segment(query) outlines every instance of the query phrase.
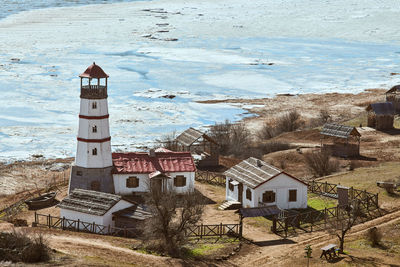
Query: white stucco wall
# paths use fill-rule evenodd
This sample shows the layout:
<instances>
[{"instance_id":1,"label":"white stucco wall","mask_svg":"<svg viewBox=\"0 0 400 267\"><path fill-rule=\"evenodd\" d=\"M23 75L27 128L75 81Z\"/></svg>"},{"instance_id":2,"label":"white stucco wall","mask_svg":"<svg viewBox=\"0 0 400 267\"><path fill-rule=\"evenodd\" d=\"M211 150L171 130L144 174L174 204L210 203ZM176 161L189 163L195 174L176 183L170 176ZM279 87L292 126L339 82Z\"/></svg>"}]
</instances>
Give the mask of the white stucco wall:
<instances>
[{"instance_id":1,"label":"white stucco wall","mask_svg":"<svg viewBox=\"0 0 400 267\"><path fill-rule=\"evenodd\" d=\"M101 143L91 143L79 141L78 142L76 158L76 165L81 167L90 168L103 168L112 166L111 142L109 141ZM97 147L97 155L92 155L92 150Z\"/></svg>"},{"instance_id":2,"label":"white stucco wall","mask_svg":"<svg viewBox=\"0 0 400 267\"><path fill-rule=\"evenodd\" d=\"M234 186L234 190L232 192L229 188L229 181L232 180L234 180L229 177L226 177L226 200L231 201L238 201L238 186Z\"/></svg>"},{"instance_id":3,"label":"white stucco wall","mask_svg":"<svg viewBox=\"0 0 400 267\"><path fill-rule=\"evenodd\" d=\"M113 227L114 225L114 221L112 221L112 213L129 207L133 205L125 200L121 200L117 203L108 211L102 216L93 215L71 210L61 208L60 211L60 217L64 217L67 219L71 220L75 220L77 221L78 219L83 222L89 223L93 223L93 222L98 225L103 225L107 227L109 225ZM80 229L82 230L84 229L83 225L80 224Z\"/></svg>"},{"instance_id":4,"label":"white stucco wall","mask_svg":"<svg viewBox=\"0 0 400 267\"><path fill-rule=\"evenodd\" d=\"M195 179L195 173L193 172L172 172L174 173L170 173L170 175L172 178L168 180L168 187L169 189L173 188L177 193L184 193L195 190L194 189ZM174 184L174 177L181 175L182 175L186 177L186 185L182 187L175 187Z\"/></svg>"},{"instance_id":5,"label":"white stucco wall","mask_svg":"<svg viewBox=\"0 0 400 267\"><path fill-rule=\"evenodd\" d=\"M113 176L115 191L116 194L124 195L128 195L134 192L148 192L150 183L149 174L114 174ZM171 179L167 179L167 189L174 189L178 193L183 193L188 192L194 190L195 176L195 172L174 172L170 173ZM126 181L130 176L134 176L139 178L139 187L135 188L126 188ZM174 177L178 176L182 175L186 177L186 186L182 187L174 187Z\"/></svg>"},{"instance_id":6,"label":"white stucco wall","mask_svg":"<svg viewBox=\"0 0 400 267\"><path fill-rule=\"evenodd\" d=\"M243 183L243 199L242 203L243 207L254 207L263 206L258 203L262 202L262 194L266 191L274 191L276 195L275 196L275 202L271 203L266 203L263 205L276 205L282 209L303 208L307 208L307 186L304 184L290 177L285 174L281 174L269 181L254 189L250 189L252 193L252 197L251 201L246 198L246 191L248 187ZM230 191L228 181L230 179L235 180L227 176L226 183L226 200L237 201L239 200L238 191L238 185L234 185L234 191ZM297 191L297 202L289 202L289 190L296 189Z\"/></svg>"},{"instance_id":7,"label":"white stucco wall","mask_svg":"<svg viewBox=\"0 0 400 267\"><path fill-rule=\"evenodd\" d=\"M258 206L261 201L262 203L262 194L266 191L271 190L275 192L275 203L265 203L265 205L276 205L282 209L303 208L307 208L307 186L304 184L290 177L285 174L281 174L276 177L265 183L255 189L255 194L254 205ZM296 189L297 191L297 202L289 202L289 190Z\"/></svg>"},{"instance_id":8,"label":"white stucco wall","mask_svg":"<svg viewBox=\"0 0 400 267\"><path fill-rule=\"evenodd\" d=\"M86 139L104 139L110 137L109 127L109 123L108 118L102 119L90 119L80 118L79 121L79 126L78 137ZM93 126L97 126L97 132L93 133Z\"/></svg>"},{"instance_id":9,"label":"white stucco wall","mask_svg":"<svg viewBox=\"0 0 400 267\"><path fill-rule=\"evenodd\" d=\"M80 105L80 115L89 116L100 116L107 115L108 113L108 106L107 99L85 99L81 98ZM97 108L95 109L92 108L92 103L94 102L98 103L97 104Z\"/></svg>"},{"instance_id":10,"label":"white stucco wall","mask_svg":"<svg viewBox=\"0 0 400 267\"><path fill-rule=\"evenodd\" d=\"M113 174L113 175L115 194L122 195L128 195L133 193L134 192L148 192L149 181L148 174ZM127 188L126 185L126 181L130 176L134 176L138 178L139 178L139 187L135 188Z\"/></svg>"}]
</instances>

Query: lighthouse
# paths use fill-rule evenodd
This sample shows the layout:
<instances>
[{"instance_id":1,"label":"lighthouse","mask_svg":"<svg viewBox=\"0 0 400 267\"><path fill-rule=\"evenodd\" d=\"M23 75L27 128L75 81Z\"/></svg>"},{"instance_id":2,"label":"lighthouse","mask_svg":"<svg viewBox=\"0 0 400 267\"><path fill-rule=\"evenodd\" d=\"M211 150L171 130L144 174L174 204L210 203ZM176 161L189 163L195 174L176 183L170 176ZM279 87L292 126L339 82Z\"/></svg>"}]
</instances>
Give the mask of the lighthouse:
<instances>
[{"instance_id":1,"label":"lighthouse","mask_svg":"<svg viewBox=\"0 0 400 267\"><path fill-rule=\"evenodd\" d=\"M79 125L77 140L77 149L75 163L71 170L71 174L69 186L69 192L76 188L92 190L110 193L114 193L114 188L112 176L113 163L112 163L111 140L109 128L109 118L107 98L108 76L101 67L93 63L80 76L80 102Z\"/></svg>"}]
</instances>

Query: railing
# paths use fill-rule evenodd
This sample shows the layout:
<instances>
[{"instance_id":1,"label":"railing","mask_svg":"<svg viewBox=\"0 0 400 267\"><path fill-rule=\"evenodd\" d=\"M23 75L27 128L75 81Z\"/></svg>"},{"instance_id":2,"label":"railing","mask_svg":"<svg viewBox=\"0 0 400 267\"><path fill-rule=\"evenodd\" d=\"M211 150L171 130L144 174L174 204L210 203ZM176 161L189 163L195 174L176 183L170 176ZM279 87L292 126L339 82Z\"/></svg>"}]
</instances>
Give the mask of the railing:
<instances>
[{"instance_id":1,"label":"railing","mask_svg":"<svg viewBox=\"0 0 400 267\"><path fill-rule=\"evenodd\" d=\"M92 85L86 85L81 87L81 96L79 97L83 98L96 99L107 98L107 88L106 86Z\"/></svg>"},{"instance_id":2,"label":"railing","mask_svg":"<svg viewBox=\"0 0 400 267\"><path fill-rule=\"evenodd\" d=\"M378 207L378 194L369 193L365 190L360 190L350 187L348 190L348 196L350 201L355 199L360 200L362 205L369 206L373 206ZM309 184L308 188L310 192L324 196L334 198L338 198L337 187L338 185L325 182L312 181Z\"/></svg>"},{"instance_id":3,"label":"railing","mask_svg":"<svg viewBox=\"0 0 400 267\"><path fill-rule=\"evenodd\" d=\"M212 184L224 186L226 185L226 176L221 173L216 172L204 171L197 170L196 173L195 180L202 182L206 182L210 184Z\"/></svg>"},{"instance_id":4,"label":"railing","mask_svg":"<svg viewBox=\"0 0 400 267\"><path fill-rule=\"evenodd\" d=\"M198 238L209 237L214 237L231 236L236 238L240 237L240 224L224 224L220 223L222 224L208 225L197 225L188 229L185 234L188 237L194 237Z\"/></svg>"},{"instance_id":5,"label":"railing","mask_svg":"<svg viewBox=\"0 0 400 267\"><path fill-rule=\"evenodd\" d=\"M285 237L292 233L296 233L296 229L300 229L306 232L312 232L316 230L326 230L328 222L339 223L343 222L349 215L347 209L351 207L355 208L359 211L361 215L357 217L357 221L364 222L382 215L382 211L379 207L378 202L378 194L373 194L366 191L355 189L351 187L348 192L348 201L349 205L326 208L322 210L316 210L295 214L283 213L279 216L275 216L273 219L273 225L271 230L275 233L280 235L284 234ZM334 198L338 198L337 185L324 182L316 182L314 181L309 183L309 191L320 195Z\"/></svg>"},{"instance_id":6,"label":"railing","mask_svg":"<svg viewBox=\"0 0 400 267\"><path fill-rule=\"evenodd\" d=\"M74 220L63 217L57 217L49 215L39 214L35 212L34 217L35 215L34 225L39 226L58 229L73 231L115 236L119 236L131 238L132 237L136 237L138 233L136 228L124 228L100 225L100 224L86 222L79 220ZM202 238L205 237L214 237L231 236L236 238L240 237L240 224L224 224L211 225L198 225L188 228L185 234L188 237Z\"/></svg>"},{"instance_id":7,"label":"railing","mask_svg":"<svg viewBox=\"0 0 400 267\"><path fill-rule=\"evenodd\" d=\"M64 217L57 217L49 215L39 214L35 212L35 217L34 226L41 226L58 229L80 232L84 232L105 235L119 236L126 237L135 237L137 234L135 228L124 228L100 225L100 224L85 222L80 220L76 220L68 219Z\"/></svg>"}]
</instances>

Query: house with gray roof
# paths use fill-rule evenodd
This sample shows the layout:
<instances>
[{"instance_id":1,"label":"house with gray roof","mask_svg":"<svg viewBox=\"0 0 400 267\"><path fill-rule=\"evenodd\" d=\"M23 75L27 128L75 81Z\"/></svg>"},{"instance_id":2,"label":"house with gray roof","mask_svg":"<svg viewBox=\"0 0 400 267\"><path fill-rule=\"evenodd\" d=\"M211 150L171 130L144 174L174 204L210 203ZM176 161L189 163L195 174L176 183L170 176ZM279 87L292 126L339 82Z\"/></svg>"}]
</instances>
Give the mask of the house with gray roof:
<instances>
[{"instance_id":1,"label":"house with gray roof","mask_svg":"<svg viewBox=\"0 0 400 267\"><path fill-rule=\"evenodd\" d=\"M323 127L320 133L321 135L321 149L325 151L329 151L332 155L342 157L354 157L360 155L360 146L361 134L357 131L356 127L348 126L332 123L326 123Z\"/></svg>"},{"instance_id":2,"label":"house with gray roof","mask_svg":"<svg viewBox=\"0 0 400 267\"><path fill-rule=\"evenodd\" d=\"M386 102L390 102L393 104L396 114L400 114L400 85L396 85L392 87L385 93L386 97Z\"/></svg>"},{"instance_id":3,"label":"house with gray roof","mask_svg":"<svg viewBox=\"0 0 400 267\"><path fill-rule=\"evenodd\" d=\"M205 133L191 127L186 130L176 137L175 141L176 145L178 151L190 151L197 162L197 166L204 167L219 166L219 144L211 137Z\"/></svg>"},{"instance_id":4,"label":"house with gray roof","mask_svg":"<svg viewBox=\"0 0 400 267\"><path fill-rule=\"evenodd\" d=\"M250 208L268 206L276 206L281 209L307 208L307 184L301 180L261 160L251 157L226 170L224 174L226 177L226 201L240 202L243 207Z\"/></svg>"},{"instance_id":5,"label":"house with gray roof","mask_svg":"<svg viewBox=\"0 0 400 267\"><path fill-rule=\"evenodd\" d=\"M100 225L114 227L115 225L115 220L113 220L114 214L118 215L119 218L121 214L116 212L137 206L137 204L118 195L95 191L80 189L74 189L71 193L58 204L60 211L60 217L63 217L69 220L73 220L88 223L95 223L96 225ZM84 230L84 224L80 225L80 229ZM142 212L138 215L144 214Z\"/></svg>"},{"instance_id":6,"label":"house with gray roof","mask_svg":"<svg viewBox=\"0 0 400 267\"><path fill-rule=\"evenodd\" d=\"M366 109L368 113L368 119L367 123L368 127L371 127L376 129L377 130L388 130L393 129L393 125L395 113L395 109L393 103L391 102L384 102L380 103L374 103L369 105Z\"/></svg>"}]
</instances>

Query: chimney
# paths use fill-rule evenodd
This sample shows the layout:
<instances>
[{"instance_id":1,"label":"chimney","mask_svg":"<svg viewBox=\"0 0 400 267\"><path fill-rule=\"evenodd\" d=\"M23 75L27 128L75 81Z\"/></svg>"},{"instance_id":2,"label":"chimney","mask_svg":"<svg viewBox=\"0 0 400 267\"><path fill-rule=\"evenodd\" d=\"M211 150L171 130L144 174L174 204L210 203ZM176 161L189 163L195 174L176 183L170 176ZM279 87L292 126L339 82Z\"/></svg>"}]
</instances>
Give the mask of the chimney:
<instances>
[{"instance_id":1,"label":"chimney","mask_svg":"<svg viewBox=\"0 0 400 267\"><path fill-rule=\"evenodd\" d=\"M261 168L263 165L261 161L262 160L257 160L257 166Z\"/></svg>"},{"instance_id":2,"label":"chimney","mask_svg":"<svg viewBox=\"0 0 400 267\"><path fill-rule=\"evenodd\" d=\"M151 157L155 157L156 155L155 154L155 150L154 149L150 149L148 153L149 156Z\"/></svg>"}]
</instances>

